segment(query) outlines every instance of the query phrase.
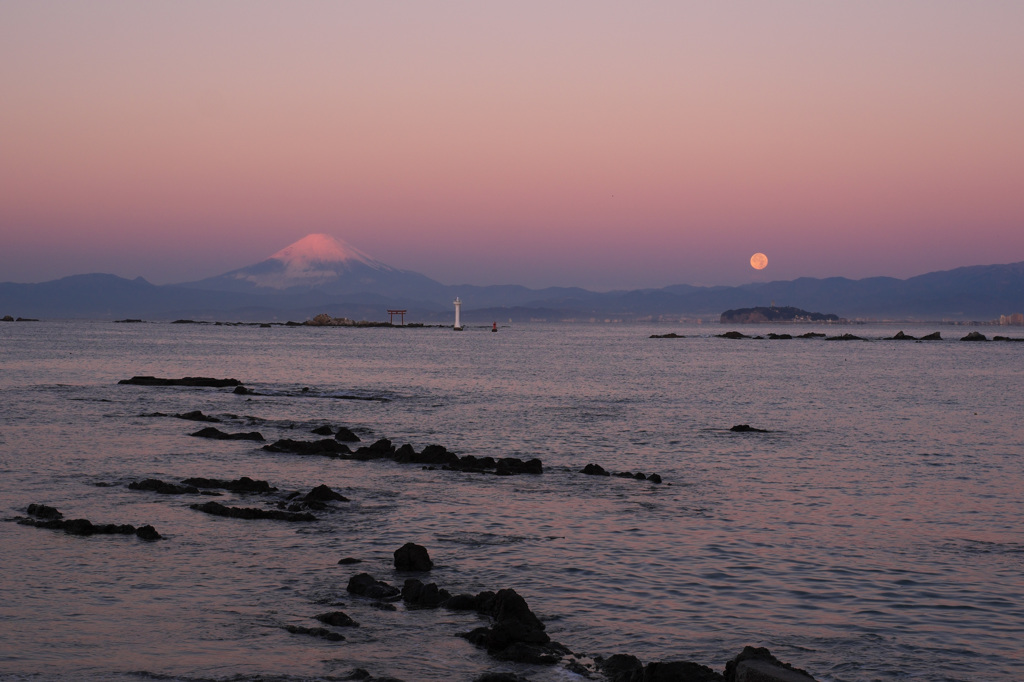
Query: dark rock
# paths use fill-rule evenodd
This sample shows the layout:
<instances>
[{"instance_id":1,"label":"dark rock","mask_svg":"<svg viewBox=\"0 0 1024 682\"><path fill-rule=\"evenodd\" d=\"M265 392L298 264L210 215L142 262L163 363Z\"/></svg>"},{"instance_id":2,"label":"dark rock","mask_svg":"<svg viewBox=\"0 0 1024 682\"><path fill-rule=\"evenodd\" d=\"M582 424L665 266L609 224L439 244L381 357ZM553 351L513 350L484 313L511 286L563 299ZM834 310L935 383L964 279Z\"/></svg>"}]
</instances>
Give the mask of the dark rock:
<instances>
[{"instance_id":1,"label":"dark rock","mask_svg":"<svg viewBox=\"0 0 1024 682\"><path fill-rule=\"evenodd\" d=\"M136 529L134 534L142 540L151 541L162 539L162 536L157 532L153 526L147 524Z\"/></svg>"},{"instance_id":2,"label":"dark rock","mask_svg":"<svg viewBox=\"0 0 1024 682\"><path fill-rule=\"evenodd\" d=\"M793 337L789 334L781 334L770 333L766 336L770 340L791 340Z\"/></svg>"},{"instance_id":3,"label":"dark rock","mask_svg":"<svg viewBox=\"0 0 1024 682\"><path fill-rule=\"evenodd\" d=\"M433 444L425 447L416 461L416 463L439 465L446 464L450 464L458 460L457 455L448 451L444 446Z\"/></svg>"},{"instance_id":4,"label":"dark rock","mask_svg":"<svg viewBox=\"0 0 1024 682\"><path fill-rule=\"evenodd\" d=\"M392 599L400 596L400 590L382 581L377 581L373 577L366 573L361 573L350 578L347 588L348 592L361 596L377 599Z\"/></svg>"},{"instance_id":5,"label":"dark rock","mask_svg":"<svg viewBox=\"0 0 1024 682\"><path fill-rule=\"evenodd\" d=\"M346 638L339 633L334 632L321 627L312 628L301 626L289 625L284 628L292 634L300 634L318 637L331 641L342 641Z\"/></svg>"},{"instance_id":6,"label":"dark rock","mask_svg":"<svg viewBox=\"0 0 1024 682\"><path fill-rule=\"evenodd\" d=\"M474 611L478 610L478 602L475 596L467 594L459 594L451 597L443 603L446 608L452 610L470 610Z\"/></svg>"},{"instance_id":7,"label":"dark rock","mask_svg":"<svg viewBox=\"0 0 1024 682\"><path fill-rule=\"evenodd\" d=\"M197 477L186 479L182 482L183 484L202 488L225 489L233 492L252 493L267 493L276 491L277 487L272 487L266 480L255 480L243 475L243 477L231 481L219 479L212 479Z\"/></svg>"},{"instance_id":8,"label":"dark rock","mask_svg":"<svg viewBox=\"0 0 1024 682\"><path fill-rule=\"evenodd\" d=\"M634 479L639 480L645 480L647 479L646 475L641 472L636 472L633 477Z\"/></svg>"},{"instance_id":9,"label":"dark rock","mask_svg":"<svg viewBox=\"0 0 1024 682\"><path fill-rule=\"evenodd\" d=\"M211 501L203 504L191 504L190 508L212 515L249 520L259 520L264 519L294 522L317 521L315 516L307 512L302 513L277 510L266 510L254 508L232 507L227 507L217 502Z\"/></svg>"},{"instance_id":10,"label":"dark rock","mask_svg":"<svg viewBox=\"0 0 1024 682\"><path fill-rule=\"evenodd\" d=\"M988 341L987 337L979 332L973 331L960 339L962 341Z\"/></svg>"},{"instance_id":11,"label":"dark rock","mask_svg":"<svg viewBox=\"0 0 1024 682\"><path fill-rule=\"evenodd\" d=\"M182 419L196 421L215 423L222 422L219 418L214 417L203 414L200 410L195 410L189 412L176 414L175 417Z\"/></svg>"},{"instance_id":12,"label":"dark rock","mask_svg":"<svg viewBox=\"0 0 1024 682\"><path fill-rule=\"evenodd\" d=\"M300 441L289 439L279 439L273 443L263 446L263 450L304 455L321 455L334 457L350 453L350 448L332 439L324 439L316 441Z\"/></svg>"},{"instance_id":13,"label":"dark rock","mask_svg":"<svg viewBox=\"0 0 1024 682\"><path fill-rule=\"evenodd\" d=\"M592 463L588 463L581 471L581 473L589 475L606 476L610 476L609 472L599 465Z\"/></svg>"},{"instance_id":14,"label":"dark rock","mask_svg":"<svg viewBox=\"0 0 1024 682\"><path fill-rule=\"evenodd\" d=\"M63 514L53 507L41 504L37 504L33 503L28 505L27 509L27 513L42 519L63 519Z\"/></svg>"},{"instance_id":15,"label":"dark rock","mask_svg":"<svg viewBox=\"0 0 1024 682\"><path fill-rule=\"evenodd\" d=\"M9 322L14 322L15 320L14 316L8 315L4 315L3 318L0 318L0 321Z\"/></svg>"},{"instance_id":16,"label":"dark rock","mask_svg":"<svg viewBox=\"0 0 1024 682\"><path fill-rule=\"evenodd\" d=\"M635 656L623 654L616 654L604 659L595 659L599 668L606 676L610 682L630 682L635 674L639 676L643 669L642 662Z\"/></svg>"},{"instance_id":17,"label":"dark rock","mask_svg":"<svg viewBox=\"0 0 1024 682\"><path fill-rule=\"evenodd\" d=\"M813 332L808 332L801 335L797 338L808 338L806 339L815 338L821 338L827 336L823 333Z\"/></svg>"},{"instance_id":18,"label":"dark rock","mask_svg":"<svg viewBox=\"0 0 1024 682\"><path fill-rule=\"evenodd\" d=\"M360 460L365 460L387 458L393 454L394 448L390 440L383 438L368 446L360 447L352 453L352 458Z\"/></svg>"},{"instance_id":19,"label":"dark rock","mask_svg":"<svg viewBox=\"0 0 1024 682\"><path fill-rule=\"evenodd\" d=\"M328 436L334 436L334 430L328 425L324 425L317 428L313 428L311 432L317 435Z\"/></svg>"},{"instance_id":20,"label":"dark rock","mask_svg":"<svg viewBox=\"0 0 1024 682\"><path fill-rule=\"evenodd\" d=\"M99 529L87 519L73 519L64 522L63 529L69 534L85 536L95 534Z\"/></svg>"},{"instance_id":21,"label":"dark rock","mask_svg":"<svg viewBox=\"0 0 1024 682\"><path fill-rule=\"evenodd\" d=\"M361 439L353 432L349 429L345 427L340 427L334 436L335 440L346 442L360 442Z\"/></svg>"},{"instance_id":22,"label":"dark rock","mask_svg":"<svg viewBox=\"0 0 1024 682\"><path fill-rule=\"evenodd\" d=\"M184 377L180 379L175 379L159 378L151 376L135 376L130 379L120 380L119 384L141 385L148 386L180 386L203 387L224 387L239 386L241 382L236 379L218 379L207 377Z\"/></svg>"},{"instance_id":23,"label":"dark rock","mask_svg":"<svg viewBox=\"0 0 1024 682\"><path fill-rule=\"evenodd\" d=\"M346 497L334 491L322 483L307 493L303 499L307 502L315 502L340 501L345 502L350 501Z\"/></svg>"},{"instance_id":24,"label":"dark rock","mask_svg":"<svg viewBox=\"0 0 1024 682\"><path fill-rule=\"evenodd\" d=\"M934 340L941 340L941 336L939 332L934 332L922 337L921 340L924 341L929 340L927 341Z\"/></svg>"},{"instance_id":25,"label":"dark rock","mask_svg":"<svg viewBox=\"0 0 1024 682\"><path fill-rule=\"evenodd\" d=\"M748 432L767 433L767 430L758 428L752 427L748 424L738 424L731 427L730 431L737 432Z\"/></svg>"},{"instance_id":26,"label":"dark rock","mask_svg":"<svg viewBox=\"0 0 1024 682\"><path fill-rule=\"evenodd\" d=\"M410 542L405 544L400 548L394 551L394 565L397 570L408 571L429 571L434 566L425 547Z\"/></svg>"},{"instance_id":27,"label":"dark rock","mask_svg":"<svg viewBox=\"0 0 1024 682\"><path fill-rule=\"evenodd\" d=\"M730 331L722 334L716 335L719 338L736 339L740 339L751 338L737 331Z\"/></svg>"},{"instance_id":28,"label":"dark rock","mask_svg":"<svg viewBox=\"0 0 1024 682\"><path fill-rule=\"evenodd\" d=\"M861 337L849 333L845 333L837 336L827 337L826 336L826 340L833 341L847 341L858 340L862 341L866 340Z\"/></svg>"},{"instance_id":29,"label":"dark rock","mask_svg":"<svg viewBox=\"0 0 1024 682\"><path fill-rule=\"evenodd\" d=\"M197 487L189 485L180 485L163 481L156 479L145 479L141 481L129 483L127 487L133 490L151 491L161 494L175 495L188 494L198 494L199 491Z\"/></svg>"},{"instance_id":30,"label":"dark rock","mask_svg":"<svg viewBox=\"0 0 1024 682\"><path fill-rule=\"evenodd\" d=\"M614 476L622 478L633 478L634 476L632 472L626 471L624 472L619 472L615 474L614 475Z\"/></svg>"},{"instance_id":31,"label":"dark rock","mask_svg":"<svg viewBox=\"0 0 1024 682\"><path fill-rule=\"evenodd\" d=\"M313 616L315 619L325 624L337 627L359 627L359 624L346 614L340 611L334 611Z\"/></svg>"},{"instance_id":32,"label":"dark rock","mask_svg":"<svg viewBox=\"0 0 1024 682\"><path fill-rule=\"evenodd\" d=\"M556 663L565 649L558 644L552 644L543 624L529 608L524 599L512 589L503 589L498 592L490 602L488 611L495 621L491 627L479 627L463 635L473 644L486 648L489 654L501 660L511 660L544 664Z\"/></svg>"},{"instance_id":33,"label":"dark rock","mask_svg":"<svg viewBox=\"0 0 1024 682\"><path fill-rule=\"evenodd\" d=\"M896 333L893 337L889 337L889 338L885 340L918 340L914 337L906 334L902 330Z\"/></svg>"},{"instance_id":34,"label":"dark rock","mask_svg":"<svg viewBox=\"0 0 1024 682\"><path fill-rule=\"evenodd\" d=\"M631 678L637 682L720 682L724 680L723 676L710 668L693 662L682 661L674 662L653 662L644 667L641 675Z\"/></svg>"},{"instance_id":35,"label":"dark rock","mask_svg":"<svg viewBox=\"0 0 1024 682\"><path fill-rule=\"evenodd\" d=\"M455 470L471 472L481 472L487 470L496 468L496 460L492 457L488 456L482 457L476 457L472 455L466 455L459 458L457 462L448 465L448 468Z\"/></svg>"},{"instance_id":36,"label":"dark rock","mask_svg":"<svg viewBox=\"0 0 1024 682\"><path fill-rule=\"evenodd\" d=\"M435 607L451 598L450 593L443 589L439 589L435 583L425 584L419 580L414 578L408 578L405 582L401 592L403 601L408 604L413 606L428 607Z\"/></svg>"},{"instance_id":37,"label":"dark rock","mask_svg":"<svg viewBox=\"0 0 1024 682\"><path fill-rule=\"evenodd\" d=\"M37 519L22 517L11 519L23 525L55 530L62 530L69 534L81 536L102 535L135 535L145 540L155 540L161 537L152 526L144 526L140 529L136 529L132 524L94 524L86 519L79 519L63 520L60 516L54 517L50 516L46 518ZM38 508L43 507L59 514L55 509L41 505L29 505Z\"/></svg>"},{"instance_id":38,"label":"dark rock","mask_svg":"<svg viewBox=\"0 0 1024 682\"><path fill-rule=\"evenodd\" d=\"M491 654L497 660L516 662L537 665L554 665L560 661L564 653L556 648L518 641L511 643L502 649L495 651Z\"/></svg>"},{"instance_id":39,"label":"dark rock","mask_svg":"<svg viewBox=\"0 0 1024 682\"><path fill-rule=\"evenodd\" d=\"M261 442L266 439L258 432L236 433L226 433L214 427L207 427L189 435L199 437L222 440L248 440Z\"/></svg>"},{"instance_id":40,"label":"dark rock","mask_svg":"<svg viewBox=\"0 0 1024 682\"><path fill-rule=\"evenodd\" d=\"M512 457L507 457L496 460L495 474L503 476L521 474L531 474L538 475L543 473L542 463L540 459L535 458L525 461Z\"/></svg>"},{"instance_id":41,"label":"dark rock","mask_svg":"<svg viewBox=\"0 0 1024 682\"><path fill-rule=\"evenodd\" d=\"M242 385L239 385L234 388L233 393L237 395L251 395L255 392L251 390Z\"/></svg>"},{"instance_id":42,"label":"dark rock","mask_svg":"<svg viewBox=\"0 0 1024 682\"><path fill-rule=\"evenodd\" d=\"M814 682L814 678L805 671L782 662L772 655L768 648L745 646L741 653L736 656L726 664L724 678L725 682Z\"/></svg>"},{"instance_id":43,"label":"dark rock","mask_svg":"<svg viewBox=\"0 0 1024 682\"><path fill-rule=\"evenodd\" d=\"M659 474L653 473L648 476L647 479L650 483L661 484L662 482L662 478Z\"/></svg>"},{"instance_id":44,"label":"dark rock","mask_svg":"<svg viewBox=\"0 0 1024 682\"><path fill-rule=\"evenodd\" d=\"M350 557L339 559L338 564L341 565L350 565L355 564L362 563L361 559Z\"/></svg>"},{"instance_id":45,"label":"dark rock","mask_svg":"<svg viewBox=\"0 0 1024 682\"><path fill-rule=\"evenodd\" d=\"M656 334L652 335L648 338L673 338L671 339L680 338L685 338L685 336L679 335L675 333L669 333L665 334L659 335Z\"/></svg>"}]
</instances>

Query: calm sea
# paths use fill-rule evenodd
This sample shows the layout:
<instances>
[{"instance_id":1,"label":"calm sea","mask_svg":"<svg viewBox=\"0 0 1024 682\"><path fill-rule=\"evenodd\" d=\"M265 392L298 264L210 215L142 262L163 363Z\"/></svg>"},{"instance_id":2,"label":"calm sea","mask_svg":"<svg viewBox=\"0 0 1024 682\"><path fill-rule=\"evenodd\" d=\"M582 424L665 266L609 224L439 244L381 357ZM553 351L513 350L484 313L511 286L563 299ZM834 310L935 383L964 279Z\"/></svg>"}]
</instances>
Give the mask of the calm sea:
<instances>
[{"instance_id":1,"label":"calm sea","mask_svg":"<svg viewBox=\"0 0 1024 682\"><path fill-rule=\"evenodd\" d=\"M426 545L436 565L428 579L456 594L514 587L545 622L552 637L585 657L632 653L644 661L691 660L719 669L746 644L762 646L821 680L1016 680L1024 663L1024 397L1024 343L963 343L964 327L902 327L915 337L940 330L944 341L919 343L880 340L900 329L886 326L746 328L743 332L853 332L871 341L715 339L727 326L512 325L499 330L303 328L45 321L0 324L0 504L4 519L20 515L31 502L54 505L69 518L153 526L166 538L153 544L124 536L80 536L0 522L0 677L7 679L310 679L344 677L356 668L405 680L470 680L487 670L511 670L535 680L583 679L563 668L499 663L456 635L483 623L474 614L434 609L383 610L345 592L349 577L362 570L401 587L391 553L407 541ZM266 452L255 443L190 437L202 424L166 416L193 410L220 417L222 431L259 431L267 438L317 439L310 430L323 424L351 427L367 442L383 437L417 448L438 443L457 453L543 459L544 474L503 477L436 470L384 461L360 462ZM262 507L258 496L182 497L129 490L126 484L149 477L176 482L191 476L264 479L283 491L306 491L322 482L351 499L306 524L211 517L188 507L198 500ZM234 377L262 395L244 396L225 389L117 385L132 375ZM314 614L341 609L360 623L339 643L287 632L285 625L318 626ZM579 474L588 462L616 471L659 473L664 483ZM749 424L768 433L731 433L735 424ZM686 339L649 339L672 330ZM337 564L345 556L363 560L355 567Z\"/></svg>"}]
</instances>

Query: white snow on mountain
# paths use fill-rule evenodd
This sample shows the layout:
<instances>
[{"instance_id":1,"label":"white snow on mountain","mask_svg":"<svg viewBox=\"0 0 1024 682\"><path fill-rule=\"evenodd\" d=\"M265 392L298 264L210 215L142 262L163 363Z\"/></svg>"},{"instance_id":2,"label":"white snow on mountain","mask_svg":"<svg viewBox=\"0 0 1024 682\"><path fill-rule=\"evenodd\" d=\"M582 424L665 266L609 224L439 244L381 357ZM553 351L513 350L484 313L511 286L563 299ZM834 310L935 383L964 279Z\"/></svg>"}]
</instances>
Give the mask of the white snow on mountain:
<instances>
[{"instance_id":1,"label":"white snow on mountain","mask_svg":"<svg viewBox=\"0 0 1024 682\"><path fill-rule=\"evenodd\" d=\"M339 275L362 270L385 272L396 271L391 267L373 259L364 253L341 240L326 234L310 234L275 253L267 260L259 264L233 272L234 279L250 282L256 286L275 289L285 289L296 286L315 287L338 279Z\"/></svg>"}]
</instances>

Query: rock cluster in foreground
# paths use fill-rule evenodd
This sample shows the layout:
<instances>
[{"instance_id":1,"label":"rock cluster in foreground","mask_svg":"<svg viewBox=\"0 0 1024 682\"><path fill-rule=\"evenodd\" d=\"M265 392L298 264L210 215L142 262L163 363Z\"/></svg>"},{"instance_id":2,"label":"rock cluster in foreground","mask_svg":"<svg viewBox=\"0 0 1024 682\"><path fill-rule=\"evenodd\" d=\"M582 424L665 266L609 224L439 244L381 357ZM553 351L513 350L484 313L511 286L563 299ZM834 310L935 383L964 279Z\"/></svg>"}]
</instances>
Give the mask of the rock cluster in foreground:
<instances>
[{"instance_id":1,"label":"rock cluster in foreground","mask_svg":"<svg viewBox=\"0 0 1024 682\"><path fill-rule=\"evenodd\" d=\"M130 524L95 524L87 519L75 519L65 520L62 513L53 507L41 504L29 504L26 511L31 517L16 517L11 520L23 525L56 530L61 530L69 534L80 536L103 535L134 535L142 540L153 541L163 538L152 525L145 525L138 528Z\"/></svg>"}]
</instances>

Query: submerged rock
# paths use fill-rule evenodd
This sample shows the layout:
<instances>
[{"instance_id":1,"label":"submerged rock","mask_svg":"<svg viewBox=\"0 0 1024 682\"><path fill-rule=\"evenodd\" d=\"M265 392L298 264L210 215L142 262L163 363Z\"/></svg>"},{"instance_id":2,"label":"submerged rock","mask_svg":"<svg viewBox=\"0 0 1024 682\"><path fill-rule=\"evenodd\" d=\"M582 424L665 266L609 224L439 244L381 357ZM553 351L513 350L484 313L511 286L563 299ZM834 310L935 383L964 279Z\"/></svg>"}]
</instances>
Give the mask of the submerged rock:
<instances>
[{"instance_id":1,"label":"submerged rock","mask_svg":"<svg viewBox=\"0 0 1024 682\"><path fill-rule=\"evenodd\" d=\"M217 502L211 501L201 504L191 504L190 508L212 515L250 520L260 520L264 519L294 522L301 522L316 521L317 517L307 512L293 512L278 510L267 510L255 508L233 507L228 507Z\"/></svg>"},{"instance_id":2,"label":"submerged rock","mask_svg":"<svg viewBox=\"0 0 1024 682\"><path fill-rule=\"evenodd\" d=\"M737 331L730 331L722 334L716 335L718 338L735 339L746 339L750 337L741 333Z\"/></svg>"},{"instance_id":3,"label":"submerged rock","mask_svg":"<svg viewBox=\"0 0 1024 682\"><path fill-rule=\"evenodd\" d=\"M29 514L44 519L59 519L63 518L63 514L54 507L46 505L33 503L28 505L26 512Z\"/></svg>"},{"instance_id":4,"label":"submerged rock","mask_svg":"<svg viewBox=\"0 0 1024 682\"><path fill-rule=\"evenodd\" d=\"M660 334L662 335L654 334L649 336L649 338L669 338L673 339L678 338L686 338L685 336L673 333Z\"/></svg>"},{"instance_id":5,"label":"submerged rock","mask_svg":"<svg viewBox=\"0 0 1024 682\"><path fill-rule=\"evenodd\" d=\"M375 599L392 599L397 598L400 594L400 590L382 581L378 581L365 572L354 576L349 581L347 587L347 591L354 594Z\"/></svg>"},{"instance_id":6,"label":"submerged rock","mask_svg":"<svg viewBox=\"0 0 1024 682\"><path fill-rule=\"evenodd\" d=\"M238 386L242 383L236 379L219 379L207 377L185 377L178 379L159 378L152 376L135 376L130 379L125 379L118 382L120 384L151 386L180 386L203 387L229 387Z\"/></svg>"},{"instance_id":7,"label":"submerged rock","mask_svg":"<svg viewBox=\"0 0 1024 682\"><path fill-rule=\"evenodd\" d=\"M348 442L360 442L361 440L356 434L346 427L340 427L335 434L334 438L339 441Z\"/></svg>"},{"instance_id":8,"label":"submerged rock","mask_svg":"<svg viewBox=\"0 0 1024 682\"><path fill-rule=\"evenodd\" d=\"M422 572L432 570L433 564L426 548L417 544L409 542L398 549L394 551L394 565L397 570Z\"/></svg>"},{"instance_id":9,"label":"submerged rock","mask_svg":"<svg viewBox=\"0 0 1024 682\"><path fill-rule=\"evenodd\" d=\"M160 494L174 495L191 494L197 494L200 492L197 487L190 485L181 485L165 482L158 479L143 479L145 480L129 483L127 487L133 490L151 491Z\"/></svg>"},{"instance_id":10,"label":"submerged rock","mask_svg":"<svg viewBox=\"0 0 1024 682\"><path fill-rule=\"evenodd\" d=\"M319 502L338 501L347 502L349 499L334 491L325 484L321 484L313 489L302 498L307 502Z\"/></svg>"},{"instance_id":11,"label":"submerged rock","mask_svg":"<svg viewBox=\"0 0 1024 682\"><path fill-rule=\"evenodd\" d=\"M451 598L450 592L440 588L434 583L424 584L421 580L410 578L405 581L401 593L403 601L411 606L428 607L436 607Z\"/></svg>"},{"instance_id":12,"label":"submerged rock","mask_svg":"<svg viewBox=\"0 0 1024 682\"><path fill-rule=\"evenodd\" d=\"M858 340L862 341L866 340L861 337L849 333L845 333L837 336L827 337L826 340L833 341L847 341Z\"/></svg>"},{"instance_id":13,"label":"submerged rock","mask_svg":"<svg viewBox=\"0 0 1024 682\"><path fill-rule=\"evenodd\" d=\"M746 646L741 652L726 664L724 678L725 682L815 682L815 678L805 671L782 662L772 655L767 648Z\"/></svg>"},{"instance_id":14,"label":"submerged rock","mask_svg":"<svg viewBox=\"0 0 1024 682\"><path fill-rule=\"evenodd\" d=\"M318 637L331 641L344 641L345 637L341 634L321 627L311 628L302 626L288 625L284 629L293 634L300 634Z\"/></svg>"},{"instance_id":15,"label":"submerged rock","mask_svg":"<svg viewBox=\"0 0 1024 682\"><path fill-rule=\"evenodd\" d=\"M279 439L273 443L263 446L264 450L275 452L289 453L303 455L320 455L333 457L348 454L352 451L346 446L332 439L324 439L316 441L299 441L291 439Z\"/></svg>"},{"instance_id":16,"label":"submerged rock","mask_svg":"<svg viewBox=\"0 0 1024 682\"><path fill-rule=\"evenodd\" d=\"M338 611L314 615L315 619L325 624L337 627L359 627L359 623L343 612Z\"/></svg>"},{"instance_id":17,"label":"submerged rock","mask_svg":"<svg viewBox=\"0 0 1024 682\"><path fill-rule=\"evenodd\" d=\"M725 679L722 675L708 667L697 663L686 661L673 661L671 662L652 662L645 666L639 675L635 675L630 679L641 682L720 682ZM746 682L761 682L760 678L752 678Z\"/></svg>"},{"instance_id":18,"label":"submerged rock","mask_svg":"<svg viewBox=\"0 0 1024 682\"><path fill-rule=\"evenodd\" d=\"M215 423L219 423L223 420L215 417L206 415L198 410L176 414L175 417L182 419L196 421Z\"/></svg>"},{"instance_id":19,"label":"submerged rock","mask_svg":"<svg viewBox=\"0 0 1024 682\"><path fill-rule=\"evenodd\" d=\"M141 539L149 541L163 538L151 525L146 525L138 529L130 524L95 524L87 519L77 519L63 520L63 514L53 507L37 504L30 504L26 512L38 518L16 517L10 520L22 525L55 530L61 530L69 534L81 536L102 535L135 535Z\"/></svg>"},{"instance_id":20,"label":"submerged rock","mask_svg":"<svg viewBox=\"0 0 1024 682\"><path fill-rule=\"evenodd\" d=\"M735 432L747 432L766 433L769 431L767 430L753 427L748 424L738 424L730 428L730 431Z\"/></svg>"},{"instance_id":21,"label":"submerged rock","mask_svg":"<svg viewBox=\"0 0 1024 682\"><path fill-rule=\"evenodd\" d=\"M495 473L500 476L504 476L520 474L529 474L538 475L543 473L543 468L541 460L537 458L533 458L525 461L512 457L497 459Z\"/></svg>"},{"instance_id":22,"label":"submerged rock","mask_svg":"<svg viewBox=\"0 0 1024 682\"><path fill-rule=\"evenodd\" d=\"M606 659L596 658L595 661L598 667L606 676L609 682L630 682L634 679L634 675L638 677L642 674L643 666L642 662L636 656L623 654L615 654Z\"/></svg>"},{"instance_id":23,"label":"submerged rock","mask_svg":"<svg viewBox=\"0 0 1024 682\"><path fill-rule=\"evenodd\" d=\"M265 441L265 438L258 432L236 433L226 433L214 427L207 427L189 435L196 437L200 437L221 440L236 440Z\"/></svg>"},{"instance_id":24,"label":"submerged rock","mask_svg":"<svg viewBox=\"0 0 1024 682\"><path fill-rule=\"evenodd\" d=\"M610 476L609 472L599 465L593 463L589 463L582 469L580 473L589 475L604 476Z\"/></svg>"},{"instance_id":25,"label":"submerged rock","mask_svg":"<svg viewBox=\"0 0 1024 682\"><path fill-rule=\"evenodd\" d=\"M208 478L196 477L185 479L182 483L186 485L193 486L200 488L223 489L234 492L253 493L267 493L277 491L277 487L272 487L266 480L255 480L244 476L235 480L210 479Z\"/></svg>"}]
</instances>

